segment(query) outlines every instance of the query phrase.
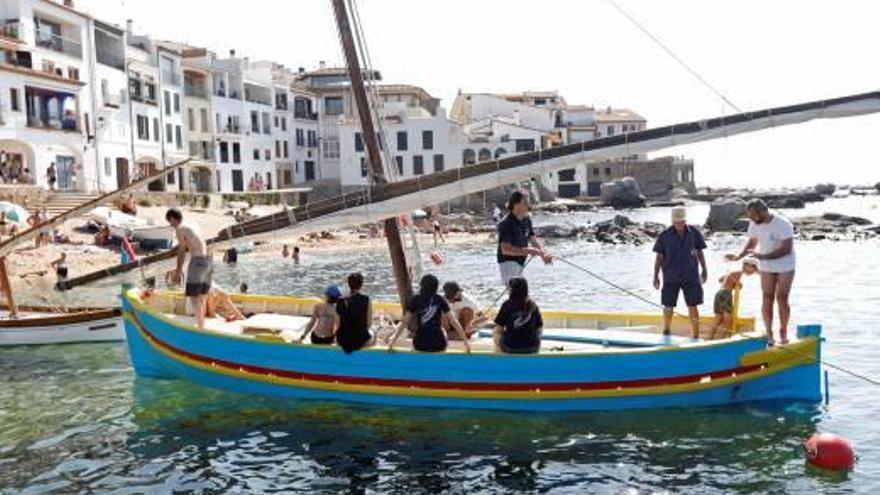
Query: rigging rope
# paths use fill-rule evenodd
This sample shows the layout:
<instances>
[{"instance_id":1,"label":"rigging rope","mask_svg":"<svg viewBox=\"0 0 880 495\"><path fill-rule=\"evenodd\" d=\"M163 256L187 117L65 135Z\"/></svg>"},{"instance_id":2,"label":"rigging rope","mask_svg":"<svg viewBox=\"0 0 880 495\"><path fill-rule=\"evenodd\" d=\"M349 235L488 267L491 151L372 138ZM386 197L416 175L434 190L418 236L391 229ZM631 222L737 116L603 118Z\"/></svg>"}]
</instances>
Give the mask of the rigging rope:
<instances>
[{"instance_id":1,"label":"rigging rope","mask_svg":"<svg viewBox=\"0 0 880 495\"><path fill-rule=\"evenodd\" d=\"M696 79L705 86L725 103L729 105L739 113L745 113L719 90L706 79L690 66L680 57L667 46L655 35L624 9L614 0L605 0L607 2L637 28L647 36Z\"/></svg>"}]
</instances>

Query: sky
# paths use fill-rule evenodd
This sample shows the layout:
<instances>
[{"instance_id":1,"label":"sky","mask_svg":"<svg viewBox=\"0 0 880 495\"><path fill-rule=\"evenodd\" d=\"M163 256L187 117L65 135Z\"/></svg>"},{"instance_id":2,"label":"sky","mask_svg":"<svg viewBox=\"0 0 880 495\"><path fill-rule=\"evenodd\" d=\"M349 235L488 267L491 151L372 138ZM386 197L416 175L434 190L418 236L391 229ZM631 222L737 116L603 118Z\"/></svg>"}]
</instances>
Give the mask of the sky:
<instances>
[{"instance_id":1,"label":"sky","mask_svg":"<svg viewBox=\"0 0 880 495\"><path fill-rule=\"evenodd\" d=\"M381 71L385 82L422 85L449 109L457 92L511 92L527 90L558 90L570 104L628 107L647 117L649 127L736 113L619 13L608 0L357 0L372 64ZM835 2L743 0L727 2L696 0L614 0L742 111L871 91L880 88L880 65L874 52L880 44L880 2L849 0ZM76 0L77 7L103 20L121 24L133 18L136 32L206 47L223 56L233 47L240 56L277 61L291 67L315 68L322 59L330 65L344 65L329 0L249 0L245 2L194 0ZM664 153L693 157L699 186L780 187L832 182L840 184L873 184L880 181L878 166L880 115L816 122L672 149Z\"/></svg>"}]
</instances>

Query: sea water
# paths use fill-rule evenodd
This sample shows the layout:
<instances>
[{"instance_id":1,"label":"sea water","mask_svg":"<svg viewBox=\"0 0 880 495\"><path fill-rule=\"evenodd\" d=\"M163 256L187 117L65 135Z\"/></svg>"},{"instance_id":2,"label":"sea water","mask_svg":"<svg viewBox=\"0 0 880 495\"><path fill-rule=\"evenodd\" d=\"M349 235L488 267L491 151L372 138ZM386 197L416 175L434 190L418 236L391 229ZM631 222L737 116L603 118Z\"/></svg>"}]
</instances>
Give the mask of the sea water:
<instances>
[{"instance_id":1,"label":"sea water","mask_svg":"<svg viewBox=\"0 0 880 495\"><path fill-rule=\"evenodd\" d=\"M729 408L557 414L391 408L327 402L281 401L208 389L178 381L135 378L123 343L0 348L0 493L259 493L263 492L444 493L880 493L880 388L830 368L830 404L750 405ZM827 339L824 356L829 362L880 380L880 346L877 328L880 318L880 241L830 242L797 242L798 269L792 294L793 316L797 323L821 323ZM365 273L369 294L390 299L394 293L386 252L380 248L351 252L311 251L305 245L300 266L279 258L242 256L236 270L218 266L217 280L231 288L246 280L253 293L318 294L330 283L339 283L354 269ZM543 267L537 260L526 269L534 299L544 308L650 311L654 308L564 264ZM653 301L660 297L651 287L653 257L650 246L610 246L570 240L550 240L551 251ZM457 280L472 296L488 305L499 293L494 244L482 234L465 243L440 247L446 262L436 267L426 259L426 268L442 280ZM852 440L860 460L850 474L829 474L807 467L800 444L814 432L835 432ZM834 210L880 221L879 198L834 199L790 214L796 216ZM709 239L707 301L727 266L722 254L739 249L743 238L720 234ZM536 223L581 225L611 217L611 212L535 216ZM758 314L760 299L758 279L748 278L742 295L743 313ZM669 209L656 208L624 213L637 220L665 221ZM709 208L694 205L690 218L700 224Z\"/></svg>"}]
</instances>

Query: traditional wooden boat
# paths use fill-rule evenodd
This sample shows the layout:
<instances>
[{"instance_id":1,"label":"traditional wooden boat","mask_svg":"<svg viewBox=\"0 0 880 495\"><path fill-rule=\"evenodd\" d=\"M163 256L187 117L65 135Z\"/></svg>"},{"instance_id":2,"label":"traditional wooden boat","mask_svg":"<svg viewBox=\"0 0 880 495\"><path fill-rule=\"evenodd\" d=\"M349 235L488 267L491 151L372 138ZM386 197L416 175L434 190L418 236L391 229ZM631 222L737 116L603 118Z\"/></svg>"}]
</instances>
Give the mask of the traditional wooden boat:
<instances>
[{"instance_id":1,"label":"traditional wooden boat","mask_svg":"<svg viewBox=\"0 0 880 495\"><path fill-rule=\"evenodd\" d=\"M0 346L122 341L125 337L120 308L97 308L75 307L53 308L42 306L19 306L17 318L10 318L8 310L0 313Z\"/></svg>"},{"instance_id":2,"label":"traditional wooden boat","mask_svg":"<svg viewBox=\"0 0 880 495\"><path fill-rule=\"evenodd\" d=\"M786 345L768 348L765 336L754 332L754 319L737 319L737 335L723 340L693 342L680 337L667 344L659 333L660 315L544 311L545 335L539 355L506 355L493 353L491 338L482 337L472 343L473 352L467 355L453 344L447 353L433 354L404 349L390 353L384 345L347 354L339 348L297 342L315 299L243 295L232 298L243 311L258 313L239 323L210 318L202 331L193 326L193 319L185 314L182 294L131 289L122 296L126 334L133 367L139 376L179 379L238 392L308 399L339 400L392 405L517 410L589 410L726 405L757 401L819 401L820 393L821 328L817 326L799 327L798 339ZM399 304L377 303L374 309L399 318ZM687 322L683 319L676 324L676 332L684 336ZM554 340L554 333L566 336Z\"/></svg>"}]
</instances>

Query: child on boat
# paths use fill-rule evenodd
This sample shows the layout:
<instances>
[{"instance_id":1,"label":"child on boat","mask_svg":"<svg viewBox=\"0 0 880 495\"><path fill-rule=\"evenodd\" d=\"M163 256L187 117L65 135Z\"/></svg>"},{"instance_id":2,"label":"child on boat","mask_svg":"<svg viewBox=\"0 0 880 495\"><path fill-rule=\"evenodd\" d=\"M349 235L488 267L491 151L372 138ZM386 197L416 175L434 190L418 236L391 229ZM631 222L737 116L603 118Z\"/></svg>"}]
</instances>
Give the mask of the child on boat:
<instances>
[{"instance_id":1,"label":"child on boat","mask_svg":"<svg viewBox=\"0 0 880 495\"><path fill-rule=\"evenodd\" d=\"M540 349L543 323L541 312L535 302L529 298L527 280L520 277L515 277L508 282L509 290L509 297L502 305L495 319L495 328L493 334L496 350L504 353L523 354L531 354L538 353Z\"/></svg>"},{"instance_id":2,"label":"child on boat","mask_svg":"<svg viewBox=\"0 0 880 495\"><path fill-rule=\"evenodd\" d=\"M232 301L230 295L225 291L215 286L212 286L206 298L206 311L205 316L208 318L214 318L221 315L227 322L247 319L245 317Z\"/></svg>"},{"instance_id":3,"label":"child on boat","mask_svg":"<svg viewBox=\"0 0 880 495\"><path fill-rule=\"evenodd\" d=\"M372 342L372 337L369 330L372 319L372 311L369 297L361 293L364 279L361 273L351 273L347 279L350 295L339 300L336 306L336 311L339 317L339 324L335 339L347 354L360 349Z\"/></svg>"},{"instance_id":4,"label":"child on boat","mask_svg":"<svg viewBox=\"0 0 880 495\"><path fill-rule=\"evenodd\" d=\"M303 342L308 335L311 334L311 343L318 345L328 345L334 343L336 334L340 320L336 309L336 305L341 297L341 292L337 286L330 286L324 291L325 301L314 305L311 318L306 327L306 329L298 341Z\"/></svg>"},{"instance_id":5,"label":"child on boat","mask_svg":"<svg viewBox=\"0 0 880 495\"><path fill-rule=\"evenodd\" d=\"M444 297L450 306L452 313L452 319L458 321L468 339L476 332L475 325L483 321L485 317L482 312L474 301L464 293L458 283L450 281L445 283L443 286ZM448 340L459 340L459 335L451 325L444 326Z\"/></svg>"},{"instance_id":6,"label":"child on boat","mask_svg":"<svg viewBox=\"0 0 880 495\"><path fill-rule=\"evenodd\" d=\"M413 348L418 351L425 352L444 352L447 347L447 339L444 327L448 325L452 326L463 341L466 352L471 352L467 337L458 321L452 317L451 308L445 299L438 295L439 281L436 276L429 274L422 277L418 293L407 303L404 316L389 344L389 351L393 351L394 344L402 331L406 328L414 329Z\"/></svg>"},{"instance_id":7,"label":"child on boat","mask_svg":"<svg viewBox=\"0 0 880 495\"><path fill-rule=\"evenodd\" d=\"M718 279L722 286L717 292L714 301L714 311L716 318L711 330L710 339L714 339L719 328L723 328L724 332L722 337L729 337L733 329L734 291L742 287L741 279L743 275L751 275L757 272L757 260L753 258L746 258L743 261L741 270L733 270Z\"/></svg>"}]
</instances>

